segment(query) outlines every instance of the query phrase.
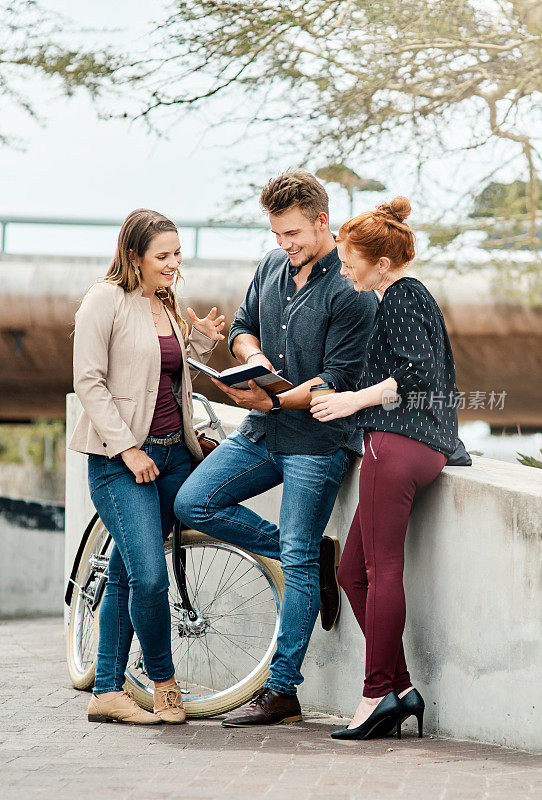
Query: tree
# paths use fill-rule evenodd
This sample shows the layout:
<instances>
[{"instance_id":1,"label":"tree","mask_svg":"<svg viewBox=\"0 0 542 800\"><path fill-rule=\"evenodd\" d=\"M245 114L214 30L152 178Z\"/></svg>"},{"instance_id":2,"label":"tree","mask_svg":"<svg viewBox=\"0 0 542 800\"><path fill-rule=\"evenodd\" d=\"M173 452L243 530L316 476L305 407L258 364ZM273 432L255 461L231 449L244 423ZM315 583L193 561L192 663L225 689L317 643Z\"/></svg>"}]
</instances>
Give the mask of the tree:
<instances>
[{"instance_id":1,"label":"tree","mask_svg":"<svg viewBox=\"0 0 542 800\"><path fill-rule=\"evenodd\" d=\"M524 160L528 189L529 241L535 247L538 151L536 135L540 136L542 69L542 13L536 0L307 0L176 0L174 11L156 32L163 55L146 64L143 73L134 74L133 81L145 90L140 116L152 121L160 111L199 108L221 96L235 97L243 119L266 130L282 149L285 141L292 142L308 157L317 156L320 163L357 163L370 152L401 153L416 148L419 162L443 150L484 148L499 140L507 140L512 153ZM217 104L218 120L231 120L231 107ZM239 104L239 89L245 99Z\"/></svg>"},{"instance_id":2,"label":"tree","mask_svg":"<svg viewBox=\"0 0 542 800\"><path fill-rule=\"evenodd\" d=\"M495 217L505 217L511 215L518 217L526 215L528 210L527 203L529 185L523 180L516 180L511 183L491 182L474 198L474 207L470 216L474 218ZM536 199L537 210L542 210L542 188L539 184Z\"/></svg>"},{"instance_id":3,"label":"tree","mask_svg":"<svg viewBox=\"0 0 542 800\"><path fill-rule=\"evenodd\" d=\"M477 222L468 222L461 225L430 225L426 227L430 244L440 248L447 246L468 229L486 233L481 246L488 250L517 249L527 249L526 227L528 216L528 184L520 179L509 183L491 181L478 193L473 196L473 209L469 215L470 219ZM537 187L536 206L537 212L542 211L542 188L539 183ZM536 233L540 244L542 232L539 224ZM542 217L538 213L537 221Z\"/></svg>"},{"instance_id":4,"label":"tree","mask_svg":"<svg viewBox=\"0 0 542 800\"><path fill-rule=\"evenodd\" d=\"M317 170L316 176L325 182L332 183L336 183L346 190L349 198L349 214L353 217L353 210L354 196L355 192L362 192L366 191L375 192L380 192L386 189L385 185L375 179L365 178L360 176L350 168L343 164L334 163Z\"/></svg>"},{"instance_id":5,"label":"tree","mask_svg":"<svg viewBox=\"0 0 542 800\"><path fill-rule=\"evenodd\" d=\"M68 47L64 42L66 21L48 12L36 0L0 0L0 18L2 22L0 30L0 97L4 107L13 106L32 118L39 119L39 108L41 104L32 97L27 80L37 75L57 82L64 94L69 96L79 87L86 89L91 95L96 96L104 82L112 79L116 66L114 58L105 51L93 51L80 47ZM5 128L0 127L0 145L20 144L21 140Z\"/></svg>"}]
</instances>

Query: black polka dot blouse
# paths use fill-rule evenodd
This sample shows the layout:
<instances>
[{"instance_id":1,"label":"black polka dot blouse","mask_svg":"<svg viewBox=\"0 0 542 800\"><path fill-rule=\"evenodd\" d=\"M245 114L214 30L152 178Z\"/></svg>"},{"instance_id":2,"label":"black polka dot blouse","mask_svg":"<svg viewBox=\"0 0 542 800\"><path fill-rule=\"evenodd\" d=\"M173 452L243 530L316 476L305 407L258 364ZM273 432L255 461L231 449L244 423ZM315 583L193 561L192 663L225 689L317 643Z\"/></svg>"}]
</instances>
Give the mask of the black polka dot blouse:
<instances>
[{"instance_id":1,"label":"black polka dot blouse","mask_svg":"<svg viewBox=\"0 0 542 800\"><path fill-rule=\"evenodd\" d=\"M390 286L383 295L368 343L366 359L359 386L363 388L379 383L391 376L397 381L399 401L362 409L357 416L357 425L368 430L388 431L415 439L448 456L455 450L458 436L458 396L455 379L455 369L453 355L443 316L434 298L420 281L411 277L403 277Z\"/></svg>"}]
</instances>

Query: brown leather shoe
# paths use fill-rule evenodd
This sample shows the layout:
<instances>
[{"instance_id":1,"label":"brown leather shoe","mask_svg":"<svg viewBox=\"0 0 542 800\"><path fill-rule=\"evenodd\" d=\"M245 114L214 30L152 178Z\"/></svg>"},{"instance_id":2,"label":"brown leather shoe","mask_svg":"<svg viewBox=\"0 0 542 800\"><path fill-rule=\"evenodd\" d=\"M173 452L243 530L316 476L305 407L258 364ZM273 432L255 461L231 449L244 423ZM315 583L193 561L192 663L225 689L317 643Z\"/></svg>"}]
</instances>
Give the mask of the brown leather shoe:
<instances>
[{"instance_id":1,"label":"brown leather shoe","mask_svg":"<svg viewBox=\"0 0 542 800\"><path fill-rule=\"evenodd\" d=\"M186 720L186 713L183 705L181 692L177 683L154 688L154 714L167 724L183 724Z\"/></svg>"},{"instance_id":2,"label":"brown leather shoe","mask_svg":"<svg viewBox=\"0 0 542 800\"><path fill-rule=\"evenodd\" d=\"M321 623L324 630L328 631L332 629L339 617L341 601L339 585L337 579L337 570L340 558L340 544L336 537L323 536L320 546L320 570L319 574L321 603L320 609Z\"/></svg>"},{"instance_id":3,"label":"brown leather shoe","mask_svg":"<svg viewBox=\"0 0 542 800\"><path fill-rule=\"evenodd\" d=\"M122 692L117 692L111 697L103 697L99 695L92 695L88 708L88 720L91 722L117 722L134 725L151 725L158 724L162 721L157 716L139 707L135 700L124 691Z\"/></svg>"},{"instance_id":4,"label":"brown leather shoe","mask_svg":"<svg viewBox=\"0 0 542 800\"><path fill-rule=\"evenodd\" d=\"M295 722L302 720L301 710L297 695L289 695L277 692L265 687L259 690L249 702L232 712L221 724L225 727L250 727Z\"/></svg>"}]
</instances>

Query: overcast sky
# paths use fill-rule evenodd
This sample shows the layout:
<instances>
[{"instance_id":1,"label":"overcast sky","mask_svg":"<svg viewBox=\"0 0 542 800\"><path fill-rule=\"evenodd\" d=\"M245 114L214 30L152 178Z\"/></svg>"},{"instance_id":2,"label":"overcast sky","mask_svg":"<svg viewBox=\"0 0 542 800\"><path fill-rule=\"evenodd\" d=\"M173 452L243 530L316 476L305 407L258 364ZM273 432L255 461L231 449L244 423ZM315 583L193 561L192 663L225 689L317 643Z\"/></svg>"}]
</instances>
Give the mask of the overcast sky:
<instances>
[{"instance_id":1,"label":"overcast sky","mask_svg":"<svg viewBox=\"0 0 542 800\"><path fill-rule=\"evenodd\" d=\"M223 198L228 192L229 180L223 169L225 154L222 150L197 146L205 130L200 122L189 118L176 128L170 141L149 135L142 125L99 120L95 106L83 92L68 100L57 95L51 84L36 79L31 87L45 118L44 127L14 111L3 123L25 140L25 151L0 148L0 170L2 190L0 194L0 213L24 215L80 217L124 217L131 210L141 206L154 208L178 219L204 219L217 214ZM158 0L111 2L104 0L44 0L44 5L68 15L82 26L119 28L123 31L111 37L112 44L118 41L127 49L142 49L142 36L153 19L159 18L163 3ZM40 247L70 252L82 245L100 253L108 253L116 231L93 231L89 240L88 232L70 229L60 232L42 228L39 235L42 245L35 239L35 232L14 226L8 230L8 246L13 250L40 251ZM39 97L45 92L45 102Z\"/></svg>"},{"instance_id":2,"label":"overcast sky","mask_svg":"<svg viewBox=\"0 0 542 800\"><path fill-rule=\"evenodd\" d=\"M230 168L233 161L241 162L246 153L257 154L257 146L249 137L234 145L213 146L213 133L205 135L209 122L188 117L175 127L169 140L148 134L141 124L99 120L96 108L82 91L69 100L60 95L51 83L36 79L30 87L46 120L43 126L13 111L2 123L25 140L25 151L0 148L0 214L107 217L124 218L132 209L142 206L154 208L176 219L225 218L226 197L235 193L236 177ZM164 0L92 0L41 0L46 7L67 14L81 27L118 29L116 33L107 36L108 43L128 51L142 51L150 22L163 18ZM83 231L74 229L55 230L14 227L8 233L8 246L11 250L30 252L81 252L110 253L117 232L112 230ZM216 236L204 235L202 251L204 255L233 254L255 257L259 251L273 245L272 236L251 236L220 233ZM391 188L385 195L409 194L416 189L412 176L405 175L400 165L386 165L386 169L366 176L382 179ZM443 161L441 167L458 193L477 169L486 169L477 156L464 166ZM428 181L424 196L426 207L438 209L443 200L445 182L437 169ZM348 214L347 202L341 191L331 189L332 218L341 222ZM268 165L268 176L276 174L292 164L276 162ZM363 207L369 207L382 198L367 194L360 201ZM261 215L256 198L246 212L254 219ZM88 33L88 43L98 35Z\"/></svg>"}]
</instances>

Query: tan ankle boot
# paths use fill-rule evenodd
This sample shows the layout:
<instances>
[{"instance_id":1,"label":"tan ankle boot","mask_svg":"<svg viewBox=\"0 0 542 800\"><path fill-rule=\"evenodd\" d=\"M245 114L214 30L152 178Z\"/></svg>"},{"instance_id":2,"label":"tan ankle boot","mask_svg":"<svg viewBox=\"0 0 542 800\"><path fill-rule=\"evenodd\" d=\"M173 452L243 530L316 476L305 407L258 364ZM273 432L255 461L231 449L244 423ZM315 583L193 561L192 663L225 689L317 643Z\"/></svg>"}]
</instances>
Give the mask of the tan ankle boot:
<instances>
[{"instance_id":1,"label":"tan ankle boot","mask_svg":"<svg viewBox=\"0 0 542 800\"><path fill-rule=\"evenodd\" d=\"M88 708L88 720L91 722L111 722L115 721L135 725L151 725L160 723L160 719L152 713L140 708L133 698L124 691L121 693L115 693L112 697L104 698L98 695L92 695Z\"/></svg>"},{"instance_id":2,"label":"tan ankle boot","mask_svg":"<svg viewBox=\"0 0 542 800\"><path fill-rule=\"evenodd\" d=\"M162 721L169 724L179 724L185 722L186 718L186 713L183 707L182 696L179 686L175 683L167 686L155 687L154 692L154 714Z\"/></svg>"}]
</instances>

